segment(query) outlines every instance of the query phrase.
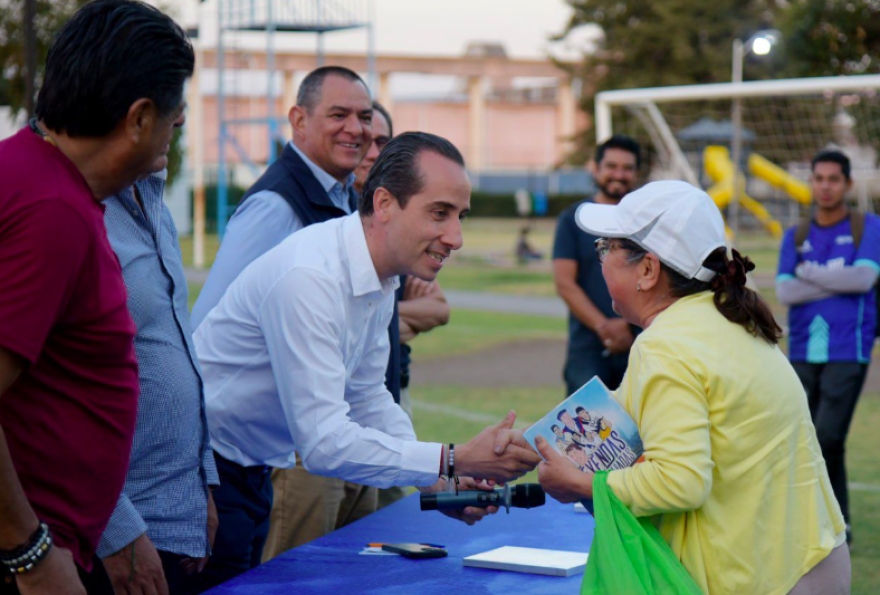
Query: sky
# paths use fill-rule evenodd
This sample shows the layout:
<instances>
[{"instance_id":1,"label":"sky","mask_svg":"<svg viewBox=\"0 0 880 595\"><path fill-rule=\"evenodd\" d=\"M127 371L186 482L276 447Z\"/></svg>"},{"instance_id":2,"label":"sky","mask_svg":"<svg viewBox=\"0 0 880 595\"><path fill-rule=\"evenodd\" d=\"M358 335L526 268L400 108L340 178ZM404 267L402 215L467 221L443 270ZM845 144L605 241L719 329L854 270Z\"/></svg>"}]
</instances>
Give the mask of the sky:
<instances>
[{"instance_id":1,"label":"sky","mask_svg":"<svg viewBox=\"0 0 880 595\"><path fill-rule=\"evenodd\" d=\"M519 58L540 58L547 55L548 37L563 30L571 14L571 8L562 0L364 0L372 5L376 32L376 49L378 53L452 56L461 55L469 41L501 42L509 56ZM178 20L187 27L200 23L206 40L215 38L217 0L200 3L196 0L185 0L175 3L179 11ZM362 30L330 33L324 36L326 52L366 52L368 35ZM285 34L286 39L278 44L310 51L316 49L316 35L308 33L300 34ZM326 6L347 4L347 0L323 0ZM225 0L248 6L251 0ZM265 4L265 0L253 0L257 6Z\"/></svg>"}]
</instances>

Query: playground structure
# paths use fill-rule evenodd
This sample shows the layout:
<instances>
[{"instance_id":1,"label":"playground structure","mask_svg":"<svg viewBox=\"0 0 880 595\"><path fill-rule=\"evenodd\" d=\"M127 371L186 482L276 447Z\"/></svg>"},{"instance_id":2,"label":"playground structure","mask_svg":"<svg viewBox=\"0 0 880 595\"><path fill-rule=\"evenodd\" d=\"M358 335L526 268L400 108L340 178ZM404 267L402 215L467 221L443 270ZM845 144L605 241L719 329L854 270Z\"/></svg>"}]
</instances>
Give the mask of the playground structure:
<instances>
[{"instance_id":1,"label":"playground structure","mask_svg":"<svg viewBox=\"0 0 880 595\"><path fill-rule=\"evenodd\" d=\"M279 130L288 119L276 113L279 95L275 82L277 72L275 43L277 33L317 33L317 66L324 65L324 34L352 29L365 29L368 39L367 62L369 74L368 79L371 88L375 86L374 29L366 0L217 0L218 22L216 57L218 87L217 91L218 141L218 177L217 210L218 234L223 236L227 220L228 168L227 146L232 148L241 160L250 166L255 176L261 172L237 140L233 130L238 127L268 126L268 163L275 160L276 144L283 145L287 139ZM262 117L236 117L225 110L225 101L228 91L224 84L226 77L225 54L229 53L231 61L241 57L235 43L236 33L260 32L265 43L263 72L265 82L266 114Z\"/></svg>"},{"instance_id":2,"label":"playground structure","mask_svg":"<svg viewBox=\"0 0 880 595\"><path fill-rule=\"evenodd\" d=\"M710 144L703 153L703 161L706 174L713 180L714 184L707 189L707 193L715 202L719 209L725 209L731 203L734 193L734 168L727 147ZM785 192L789 197L802 205L809 206L811 202L810 188L807 184L791 175L780 167L760 155L753 153L748 157L748 170L750 174ZM754 216L771 234L775 238L780 238L783 231L782 225L770 215L769 211L758 201L743 191L738 200L740 206ZM745 176L740 172L739 188L746 188Z\"/></svg>"}]
</instances>

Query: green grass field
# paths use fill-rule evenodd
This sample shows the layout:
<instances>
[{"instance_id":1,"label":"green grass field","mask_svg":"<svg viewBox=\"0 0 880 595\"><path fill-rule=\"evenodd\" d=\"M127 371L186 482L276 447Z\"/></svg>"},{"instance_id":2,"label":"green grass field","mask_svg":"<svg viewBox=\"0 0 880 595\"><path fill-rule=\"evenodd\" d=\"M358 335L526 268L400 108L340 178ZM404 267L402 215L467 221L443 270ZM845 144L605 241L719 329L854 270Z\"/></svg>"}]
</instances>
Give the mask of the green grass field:
<instances>
[{"instance_id":1,"label":"green grass field","mask_svg":"<svg viewBox=\"0 0 880 595\"><path fill-rule=\"evenodd\" d=\"M465 241L464 248L452 256L440 276L442 286L447 289L477 291L533 296L555 296L550 258L552 247L555 221L540 219L531 224L530 243L546 256L543 260L525 265L517 264L514 257L514 249L519 229L523 224L521 220L496 219L469 219L463 223ZM753 233L744 235L738 244L742 252L750 256L756 264L756 271L762 278L775 275L778 241L765 234ZM205 241L205 259L207 269L212 265L219 243L216 235L207 235ZM191 266L193 259L192 238L186 237L180 239L185 266Z\"/></svg>"},{"instance_id":2,"label":"green grass field","mask_svg":"<svg viewBox=\"0 0 880 595\"><path fill-rule=\"evenodd\" d=\"M561 383L534 388L502 388L488 389L442 384L413 387L414 421L419 438L427 441L464 442L512 408L518 412L518 426L534 421L561 400ZM515 264L513 249L522 220L472 219L465 223L465 247L449 261L440 276L440 283L446 289L537 296L555 296L549 259L523 266ZM848 445L848 457L855 542L853 553L853 595L875 595L880 592L880 566L876 562L880 553L880 459L875 455L878 443L876 427L880 427L880 394L864 394L857 409ZM414 346L414 359L420 363L451 354L473 354L476 363L482 351L516 340L565 338L566 329L563 319L496 313L453 310L450 324L418 338ZM737 243L743 253L749 255L757 265L755 278L762 293L779 316L785 312L776 303L772 282L776 266L778 242L764 233L743 234ZM554 221L542 220L534 224L530 237L533 246L547 255L551 253ZM206 261L211 264L218 245L216 235L206 238ZM192 263L192 245L189 237L181 240L185 263ZM190 304L194 302L201 285L190 283ZM535 481L531 473L524 481Z\"/></svg>"}]
</instances>

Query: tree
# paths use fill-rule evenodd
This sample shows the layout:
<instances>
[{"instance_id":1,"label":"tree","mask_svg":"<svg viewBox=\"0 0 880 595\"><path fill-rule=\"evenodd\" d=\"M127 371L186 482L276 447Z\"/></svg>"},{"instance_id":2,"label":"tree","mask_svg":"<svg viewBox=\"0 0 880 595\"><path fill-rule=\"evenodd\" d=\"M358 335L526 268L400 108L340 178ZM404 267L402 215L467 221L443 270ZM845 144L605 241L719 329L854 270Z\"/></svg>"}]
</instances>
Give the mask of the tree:
<instances>
[{"instance_id":1,"label":"tree","mask_svg":"<svg viewBox=\"0 0 880 595\"><path fill-rule=\"evenodd\" d=\"M880 0L795 0L785 12L780 22L788 63L786 74L795 77L844 75L880 73Z\"/></svg>"},{"instance_id":2,"label":"tree","mask_svg":"<svg viewBox=\"0 0 880 595\"><path fill-rule=\"evenodd\" d=\"M11 106L15 115L25 106L26 71L25 40L24 26L25 0L0 0L0 69L3 73L4 84L0 86L0 103ZM47 53L55 34L80 6L86 4L88 0L34 0L36 10L34 28L36 33L37 61L37 89L40 82L40 74L45 63Z\"/></svg>"},{"instance_id":3,"label":"tree","mask_svg":"<svg viewBox=\"0 0 880 595\"><path fill-rule=\"evenodd\" d=\"M649 0L569 0L574 12L566 31L585 23L595 23L604 30L604 38L599 53L586 59L585 67L592 68L602 65L607 66L607 73L598 84L600 89L693 84L729 81L731 74L731 44L735 37L744 38L773 23L778 9L772 0L713 0L667 0L660 2Z\"/></svg>"},{"instance_id":4,"label":"tree","mask_svg":"<svg viewBox=\"0 0 880 595\"><path fill-rule=\"evenodd\" d=\"M567 0L575 12L560 38L569 31L586 23L597 24L605 34L595 55L589 55L571 72L585 82L584 87L595 92L616 89L726 82L731 79L731 55L733 38L743 39L773 23L779 8L775 0L663 0ZM592 145L592 135L587 134L578 139L577 148L571 159L571 163L583 163ZM766 65L748 65L750 78L763 78L768 71ZM590 116L593 111L593 93L585 93L580 105Z\"/></svg>"},{"instance_id":5,"label":"tree","mask_svg":"<svg viewBox=\"0 0 880 595\"><path fill-rule=\"evenodd\" d=\"M0 71L4 74L0 81L0 105L9 105L12 109L12 116L17 115L26 105L26 80L24 26L25 0L0 0ZM36 9L35 22L37 53L37 72L35 88L39 88L48 50L57 32L73 15L80 8L90 0L33 0ZM171 185L179 172L182 162L181 134L177 130L172 140L168 157L168 185Z\"/></svg>"},{"instance_id":6,"label":"tree","mask_svg":"<svg viewBox=\"0 0 880 595\"><path fill-rule=\"evenodd\" d=\"M780 22L787 62L786 75L794 77L880 74L880 0L795 0L786 12ZM853 130L858 143L879 148L874 126L869 125L864 121ZM863 102L859 110L862 120L880 121L880 101L875 98ZM835 106L829 106L829 114L823 131L825 138L832 138L831 127L831 114L844 103L838 103L842 98L837 96Z\"/></svg>"}]
</instances>

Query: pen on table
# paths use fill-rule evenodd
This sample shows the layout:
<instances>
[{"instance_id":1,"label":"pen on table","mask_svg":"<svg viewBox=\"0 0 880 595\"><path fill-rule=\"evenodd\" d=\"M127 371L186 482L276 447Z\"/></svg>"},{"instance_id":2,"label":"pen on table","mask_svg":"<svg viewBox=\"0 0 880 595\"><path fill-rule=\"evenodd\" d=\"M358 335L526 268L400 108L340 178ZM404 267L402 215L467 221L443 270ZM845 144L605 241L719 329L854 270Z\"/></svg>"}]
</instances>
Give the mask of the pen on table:
<instances>
[{"instance_id":1,"label":"pen on table","mask_svg":"<svg viewBox=\"0 0 880 595\"><path fill-rule=\"evenodd\" d=\"M389 545L382 542L371 542L367 544L367 547L377 547L381 548L384 545ZM419 545L436 548L442 548L440 549L447 547L444 545L433 544L427 543L421 543L420 541Z\"/></svg>"}]
</instances>

